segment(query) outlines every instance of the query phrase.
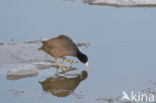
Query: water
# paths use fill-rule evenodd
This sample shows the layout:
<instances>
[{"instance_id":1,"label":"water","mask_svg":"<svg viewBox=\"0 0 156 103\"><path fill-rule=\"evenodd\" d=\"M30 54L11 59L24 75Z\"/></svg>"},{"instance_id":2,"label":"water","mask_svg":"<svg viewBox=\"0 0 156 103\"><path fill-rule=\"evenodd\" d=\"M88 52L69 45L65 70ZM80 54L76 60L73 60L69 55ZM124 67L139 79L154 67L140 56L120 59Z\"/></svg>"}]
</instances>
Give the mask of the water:
<instances>
[{"instance_id":1,"label":"water","mask_svg":"<svg viewBox=\"0 0 156 103\"><path fill-rule=\"evenodd\" d=\"M0 0L0 11L1 15L0 22L0 42L8 42L12 39L18 42L28 41L43 38L49 38L54 37L60 34L65 34L71 37L73 40L83 42L90 42L91 46L84 51L89 56L89 61L88 76L74 89L72 93L65 97L59 97L43 90L42 86L39 82L45 81L48 78L53 77L55 72L52 68L40 71L39 76L15 80L6 80L6 74L0 74L1 81L0 88L0 102L11 103L9 102L18 103L32 103L36 102L41 103L45 102L50 103L67 103L72 102L81 103L94 103L107 102L104 100L98 98L115 98L122 95L123 90L129 93L133 90L137 92L149 88L154 88L153 92L155 92L155 86L150 81L155 81L156 55L156 40L155 42L156 34L156 29L155 31L156 23L155 19L156 17L155 8L121 8L102 6L91 5L85 4L81 1L48 0L44 1L40 0L18 0L10 1ZM79 75L85 70L85 66L80 63L76 65ZM5 66L0 68L4 70ZM79 82L76 79L75 82Z\"/></svg>"}]
</instances>

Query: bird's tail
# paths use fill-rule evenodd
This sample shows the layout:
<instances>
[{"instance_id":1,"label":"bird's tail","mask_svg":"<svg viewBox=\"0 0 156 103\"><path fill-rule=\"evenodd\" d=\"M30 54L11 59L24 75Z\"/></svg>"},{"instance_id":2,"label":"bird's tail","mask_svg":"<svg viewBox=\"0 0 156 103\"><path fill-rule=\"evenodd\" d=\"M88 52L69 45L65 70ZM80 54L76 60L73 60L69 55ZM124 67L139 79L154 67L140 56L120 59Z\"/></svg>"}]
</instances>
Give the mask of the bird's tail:
<instances>
[{"instance_id":1,"label":"bird's tail","mask_svg":"<svg viewBox=\"0 0 156 103\"><path fill-rule=\"evenodd\" d=\"M46 44L46 41L41 41L43 45ZM37 50L43 50L43 46L42 46Z\"/></svg>"},{"instance_id":2,"label":"bird's tail","mask_svg":"<svg viewBox=\"0 0 156 103\"><path fill-rule=\"evenodd\" d=\"M43 47L37 49L40 50L38 51L43 50Z\"/></svg>"},{"instance_id":3,"label":"bird's tail","mask_svg":"<svg viewBox=\"0 0 156 103\"><path fill-rule=\"evenodd\" d=\"M43 46L45 44L46 44L47 41L42 41Z\"/></svg>"}]
</instances>

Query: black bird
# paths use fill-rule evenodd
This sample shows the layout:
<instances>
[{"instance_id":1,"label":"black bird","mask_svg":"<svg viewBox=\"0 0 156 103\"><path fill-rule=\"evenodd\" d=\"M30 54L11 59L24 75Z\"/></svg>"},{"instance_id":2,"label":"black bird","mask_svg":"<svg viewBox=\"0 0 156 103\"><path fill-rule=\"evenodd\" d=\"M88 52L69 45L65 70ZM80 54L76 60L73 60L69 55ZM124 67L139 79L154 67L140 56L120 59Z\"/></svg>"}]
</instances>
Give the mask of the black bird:
<instances>
[{"instance_id":1,"label":"black bird","mask_svg":"<svg viewBox=\"0 0 156 103\"><path fill-rule=\"evenodd\" d=\"M38 50L42 50L44 51L55 58L56 62L56 65L59 66L58 63L57 58L64 58L66 56L73 56L78 58L81 62L86 64L87 67L88 65L88 57L84 54L83 54L72 40L72 39L67 36L63 35L60 35L60 36L53 38L49 40L41 42L43 43L43 44L41 48Z\"/></svg>"}]
</instances>

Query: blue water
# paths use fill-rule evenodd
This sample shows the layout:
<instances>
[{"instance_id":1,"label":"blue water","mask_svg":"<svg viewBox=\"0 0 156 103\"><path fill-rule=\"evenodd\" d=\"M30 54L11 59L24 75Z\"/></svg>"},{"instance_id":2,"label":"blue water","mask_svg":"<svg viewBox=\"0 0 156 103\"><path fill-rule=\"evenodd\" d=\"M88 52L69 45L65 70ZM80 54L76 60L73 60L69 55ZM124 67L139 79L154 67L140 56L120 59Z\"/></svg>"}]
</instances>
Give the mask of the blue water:
<instances>
[{"instance_id":1,"label":"blue water","mask_svg":"<svg viewBox=\"0 0 156 103\"><path fill-rule=\"evenodd\" d=\"M53 74L48 74L43 76L39 75L35 77L17 80L13 81L7 80L5 74L1 75L0 94L0 102L11 103L9 102L18 103L32 103L36 102L41 103L45 102L48 103L61 103L78 102L76 103L105 102L103 101L96 101L97 98L113 97L122 96L122 91L124 90L128 92L135 91L140 91L144 89L152 87L149 81L155 81L156 75L155 76L156 66L156 39L155 41L156 35L156 23L155 19L156 17L155 8L120 8L104 6L100 6L84 4L83 1L46 0L43 1L41 0L0 0L0 29L0 42L8 42L12 39L18 42L28 41L33 40L37 40L41 38L51 38L56 36L60 34L65 34L69 36L74 40L80 42L90 42L91 46L84 51L89 56L89 66L88 77L80 83L74 91L74 93L66 97L61 98L53 95L44 91L38 81L43 81L49 77ZM27 92L25 95L15 96L7 90L13 90L23 90ZM78 69L83 71L86 67L77 66ZM81 98L77 97L76 94L80 96ZM43 92L43 96L39 96L42 94Z\"/></svg>"}]
</instances>

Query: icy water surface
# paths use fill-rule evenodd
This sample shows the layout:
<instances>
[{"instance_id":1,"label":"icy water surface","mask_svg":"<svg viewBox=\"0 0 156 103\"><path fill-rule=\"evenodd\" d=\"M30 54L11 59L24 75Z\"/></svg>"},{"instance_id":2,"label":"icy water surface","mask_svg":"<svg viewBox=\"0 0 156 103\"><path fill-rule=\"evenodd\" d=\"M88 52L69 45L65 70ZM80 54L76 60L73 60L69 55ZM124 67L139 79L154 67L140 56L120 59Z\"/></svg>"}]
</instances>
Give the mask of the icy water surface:
<instances>
[{"instance_id":1,"label":"icy water surface","mask_svg":"<svg viewBox=\"0 0 156 103\"><path fill-rule=\"evenodd\" d=\"M155 19L156 17L155 8L121 8L102 6L90 5L80 0L76 0L72 1L68 0L36 0L12 0L0 0L0 12L1 16L0 21L0 43L1 58L0 63L0 103L54 103L105 103L109 102L118 103L123 102L118 98L122 97L122 91L126 91L129 96L131 91L138 92L143 92L147 94L151 93L155 94L156 88L155 84L156 80L156 36L156 23ZM29 64L34 65L34 62L41 62L45 60L54 60L43 53L37 51L38 45L25 45L17 44L16 47L4 45L1 43L10 42L20 42L22 43L26 41L37 40L41 38L51 38L60 34L65 34L71 37L75 42L89 42L91 45L87 48L81 49L89 58L88 74L86 71L86 67L81 62L72 65L74 71L67 72L62 74L56 75L55 74L56 69L48 64L47 68L41 69L38 71L36 75L31 75L27 77L18 78L18 77L11 78L6 75L6 72L11 69L22 65ZM19 54L18 58L15 57ZM14 55L11 55L12 51ZM76 58L71 59L77 60Z\"/></svg>"}]
</instances>

